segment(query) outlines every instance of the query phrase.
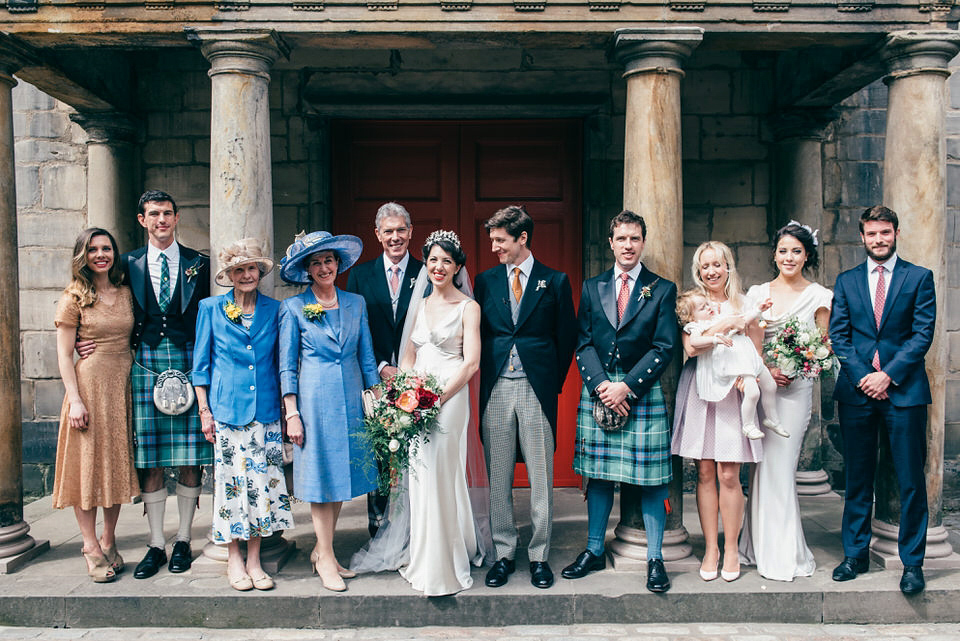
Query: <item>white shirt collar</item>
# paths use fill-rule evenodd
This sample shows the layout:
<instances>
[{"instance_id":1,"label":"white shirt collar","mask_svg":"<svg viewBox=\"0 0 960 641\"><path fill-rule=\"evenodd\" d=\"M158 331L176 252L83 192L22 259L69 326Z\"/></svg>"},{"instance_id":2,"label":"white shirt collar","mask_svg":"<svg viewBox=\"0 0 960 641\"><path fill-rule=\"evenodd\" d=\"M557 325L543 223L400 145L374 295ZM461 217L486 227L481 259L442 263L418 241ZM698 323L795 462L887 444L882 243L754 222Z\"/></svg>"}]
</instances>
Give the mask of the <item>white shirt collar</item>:
<instances>
[{"instance_id":1,"label":"white shirt collar","mask_svg":"<svg viewBox=\"0 0 960 641\"><path fill-rule=\"evenodd\" d=\"M510 264L507 265L507 272L508 276L512 275L515 268L519 267L525 277L529 278L534 262L532 251L525 260L518 265Z\"/></svg>"},{"instance_id":2,"label":"white shirt collar","mask_svg":"<svg viewBox=\"0 0 960 641\"><path fill-rule=\"evenodd\" d=\"M158 263L160 254L164 254L167 256L168 262L179 262L180 253L179 250L179 244L174 242L164 250L161 250L151 243L148 243L147 248L147 258L150 263Z\"/></svg>"},{"instance_id":3,"label":"white shirt collar","mask_svg":"<svg viewBox=\"0 0 960 641\"><path fill-rule=\"evenodd\" d=\"M614 265L615 276L615 280L619 280L623 272L629 274L630 282L636 282L639 277L640 273L642 272L643 266L641 262L638 262L636 266L629 271L628 272L624 272L618 265Z\"/></svg>"},{"instance_id":4,"label":"white shirt collar","mask_svg":"<svg viewBox=\"0 0 960 641\"><path fill-rule=\"evenodd\" d=\"M397 264L400 268L400 275L401 277L405 274L409 261L410 255L408 250ZM385 251L383 255L383 260L385 271L388 277L391 275L394 264L387 255Z\"/></svg>"},{"instance_id":5,"label":"white shirt collar","mask_svg":"<svg viewBox=\"0 0 960 641\"><path fill-rule=\"evenodd\" d=\"M873 274L878 266L882 265L887 274L892 274L897 261L897 255L895 251L885 262L879 263L869 256L867 257L868 269L868 274Z\"/></svg>"}]
</instances>

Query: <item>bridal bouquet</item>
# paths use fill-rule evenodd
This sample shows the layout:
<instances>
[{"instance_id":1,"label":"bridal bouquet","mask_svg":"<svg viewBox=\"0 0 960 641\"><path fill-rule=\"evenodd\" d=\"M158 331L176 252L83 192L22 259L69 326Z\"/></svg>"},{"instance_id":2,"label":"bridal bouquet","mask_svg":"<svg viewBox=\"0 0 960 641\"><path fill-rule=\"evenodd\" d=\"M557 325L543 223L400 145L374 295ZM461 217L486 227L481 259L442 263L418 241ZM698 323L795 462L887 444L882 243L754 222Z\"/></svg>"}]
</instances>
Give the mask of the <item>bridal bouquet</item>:
<instances>
[{"instance_id":1,"label":"bridal bouquet","mask_svg":"<svg viewBox=\"0 0 960 641\"><path fill-rule=\"evenodd\" d=\"M381 392L380 397L374 401L365 419L367 437L374 451L379 467L378 483L381 493L386 494L397 487L404 473L408 469L411 455L422 442L427 442L440 410L440 396L442 389L434 375L400 371L392 379L375 386Z\"/></svg>"},{"instance_id":2,"label":"bridal bouquet","mask_svg":"<svg viewBox=\"0 0 960 641\"><path fill-rule=\"evenodd\" d=\"M825 373L837 373L838 363L829 339L824 330L801 323L796 317L791 317L777 333L774 338L763 346L765 359L771 366L779 368L784 375L790 378L798 376L809 379L818 379Z\"/></svg>"}]
</instances>

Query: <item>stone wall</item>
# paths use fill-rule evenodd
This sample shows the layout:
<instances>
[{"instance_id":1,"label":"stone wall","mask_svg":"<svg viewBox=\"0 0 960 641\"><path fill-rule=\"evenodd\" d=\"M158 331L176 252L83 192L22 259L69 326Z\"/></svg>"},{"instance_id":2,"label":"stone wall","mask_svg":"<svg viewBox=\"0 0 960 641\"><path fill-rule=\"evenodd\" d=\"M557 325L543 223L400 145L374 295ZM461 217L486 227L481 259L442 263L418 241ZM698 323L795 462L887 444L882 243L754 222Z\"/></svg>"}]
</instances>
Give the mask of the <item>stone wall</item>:
<instances>
[{"instance_id":1,"label":"stone wall","mask_svg":"<svg viewBox=\"0 0 960 641\"><path fill-rule=\"evenodd\" d=\"M85 228L86 166L85 133L68 118L73 110L22 81L13 91L18 227L21 327L22 409L24 444L24 495L43 495L52 489L52 465L54 458L58 420L63 397L63 389L57 365L54 319L56 303L70 276L70 264L74 241L81 230Z\"/></svg>"}]
</instances>

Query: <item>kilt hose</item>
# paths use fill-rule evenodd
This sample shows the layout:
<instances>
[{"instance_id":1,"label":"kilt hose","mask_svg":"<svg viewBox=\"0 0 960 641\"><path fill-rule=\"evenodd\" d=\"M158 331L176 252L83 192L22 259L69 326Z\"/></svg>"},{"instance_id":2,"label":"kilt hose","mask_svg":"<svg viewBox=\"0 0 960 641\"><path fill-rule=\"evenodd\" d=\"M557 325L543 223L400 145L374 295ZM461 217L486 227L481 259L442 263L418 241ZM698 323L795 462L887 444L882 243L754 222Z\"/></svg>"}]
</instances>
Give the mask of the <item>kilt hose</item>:
<instances>
[{"instance_id":1,"label":"kilt hose","mask_svg":"<svg viewBox=\"0 0 960 641\"><path fill-rule=\"evenodd\" d=\"M213 463L213 447L203 436L195 403L187 412L178 416L165 415L154 406L153 391L157 376L167 369L177 369L188 375L192 367L192 357L193 345L177 346L168 339L164 339L154 348L142 342L136 351L132 374L135 468L142 469L181 466L195 466Z\"/></svg>"},{"instance_id":2,"label":"kilt hose","mask_svg":"<svg viewBox=\"0 0 960 641\"><path fill-rule=\"evenodd\" d=\"M585 477L644 486L654 486L668 484L672 478L670 422L661 386L657 381L643 397L633 401L628 421L620 430L608 432L599 427L593 417L594 403L599 402L583 387L579 405L574 460L574 471ZM608 374L611 381L618 382L624 378L624 372L618 368Z\"/></svg>"},{"instance_id":3,"label":"kilt hose","mask_svg":"<svg viewBox=\"0 0 960 641\"><path fill-rule=\"evenodd\" d=\"M492 536L497 558L515 559L519 536L515 521L512 494L518 436L530 484L530 510L532 525L532 534L528 549L529 562L545 562L548 558L552 529L554 436L549 422L543 412L533 389L526 378L513 378L499 377L493 388L484 412L482 423L484 450L490 485L490 512Z\"/></svg>"}]
</instances>

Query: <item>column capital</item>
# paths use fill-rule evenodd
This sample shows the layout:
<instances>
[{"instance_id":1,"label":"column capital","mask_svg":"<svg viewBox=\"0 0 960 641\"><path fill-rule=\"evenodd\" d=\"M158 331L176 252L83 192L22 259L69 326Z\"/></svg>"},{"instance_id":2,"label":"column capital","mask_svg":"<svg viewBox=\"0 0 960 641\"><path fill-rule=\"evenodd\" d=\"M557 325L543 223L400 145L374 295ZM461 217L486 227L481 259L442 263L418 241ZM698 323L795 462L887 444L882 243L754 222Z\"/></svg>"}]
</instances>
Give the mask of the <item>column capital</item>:
<instances>
[{"instance_id":1,"label":"column capital","mask_svg":"<svg viewBox=\"0 0 960 641\"><path fill-rule=\"evenodd\" d=\"M100 144L129 143L135 142L139 133L139 122L129 115L121 112L77 112L70 115L71 120L79 125L88 135L87 143Z\"/></svg>"},{"instance_id":2,"label":"column capital","mask_svg":"<svg viewBox=\"0 0 960 641\"><path fill-rule=\"evenodd\" d=\"M289 57L290 47L275 30L244 29L232 30L219 30L186 28L187 39L199 45L204 56L212 66L208 73L211 77L221 73L230 73L259 76L269 80L269 70L279 57Z\"/></svg>"},{"instance_id":3,"label":"column capital","mask_svg":"<svg viewBox=\"0 0 960 641\"><path fill-rule=\"evenodd\" d=\"M664 28L627 28L615 30L610 55L625 67L624 77L643 72L672 73L682 74L682 65L703 39L704 30L698 27L668 27Z\"/></svg>"},{"instance_id":4,"label":"column capital","mask_svg":"<svg viewBox=\"0 0 960 641\"><path fill-rule=\"evenodd\" d=\"M839 116L837 110L832 107L819 107L815 108L792 108L782 110L772 115L768 120L776 141L784 141L798 139L805 139L821 141L824 137L823 129Z\"/></svg>"},{"instance_id":5,"label":"column capital","mask_svg":"<svg viewBox=\"0 0 960 641\"><path fill-rule=\"evenodd\" d=\"M16 86L17 82L12 75L28 64L38 64L37 55L31 47L17 38L5 33L0 33L0 81L7 83L11 87Z\"/></svg>"},{"instance_id":6,"label":"column capital","mask_svg":"<svg viewBox=\"0 0 960 641\"><path fill-rule=\"evenodd\" d=\"M889 33L879 53L887 65L889 73L885 79L887 83L900 77L925 73L934 73L949 76L949 62L960 50L960 32L939 30L937 31L900 31Z\"/></svg>"}]
</instances>

